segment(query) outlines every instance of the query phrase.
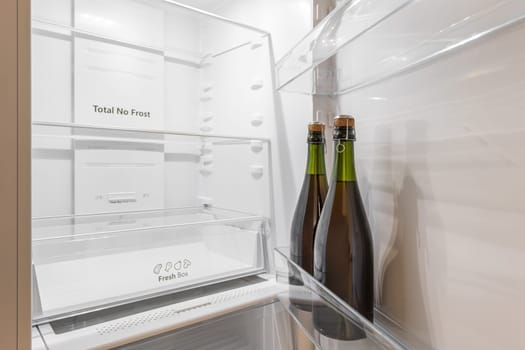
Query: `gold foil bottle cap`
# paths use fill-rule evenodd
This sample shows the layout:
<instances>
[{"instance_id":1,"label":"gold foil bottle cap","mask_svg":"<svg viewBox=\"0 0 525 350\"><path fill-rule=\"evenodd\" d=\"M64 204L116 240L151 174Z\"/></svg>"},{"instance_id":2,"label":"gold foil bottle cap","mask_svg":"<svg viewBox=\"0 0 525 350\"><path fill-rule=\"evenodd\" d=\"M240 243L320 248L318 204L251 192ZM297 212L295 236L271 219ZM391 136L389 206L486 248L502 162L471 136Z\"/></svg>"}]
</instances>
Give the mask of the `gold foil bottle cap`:
<instances>
[{"instance_id":1,"label":"gold foil bottle cap","mask_svg":"<svg viewBox=\"0 0 525 350\"><path fill-rule=\"evenodd\" d=\"M338 115L334 118L333 123L334 127L352 127L352 129L355 125L355 120L352 116L348 115Z\"/></svg>"},{"instance_id":2,"label":"gold foil bottle cap","mask_svg":"<svg viewBox=\"0 0 525 350\"><path fill-rule=\"evenodd\" d=\"M320 122L314 121L315 122L310 122L308 125L308 131L311 132L324 132L325 128L325 124Z\"/></svg>"}]
</instances>

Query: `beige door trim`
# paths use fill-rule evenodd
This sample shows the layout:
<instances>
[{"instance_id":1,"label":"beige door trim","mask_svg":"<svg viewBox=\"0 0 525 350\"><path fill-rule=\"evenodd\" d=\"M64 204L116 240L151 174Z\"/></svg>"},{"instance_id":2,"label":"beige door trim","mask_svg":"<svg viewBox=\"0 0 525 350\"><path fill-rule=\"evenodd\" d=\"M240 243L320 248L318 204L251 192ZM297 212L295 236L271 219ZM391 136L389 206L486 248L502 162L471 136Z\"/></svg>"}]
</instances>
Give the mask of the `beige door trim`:
<instances>
[{"instance_id":1,"label":"beige door trim","mask_svg":"<svg viewBox=\"0 0 525 350\"><path fill-rule=\"evenodd\" d=\"M2 197L0 203L0 349L30 350L31 344L30 284L31 249L30 228L31 221L30 174L30 22L30 13L29 0L1 0L0 5L0 98L0 193Z\"/></svg>"},{"instance_id":2,"label":"beige door trim","mask_svg":"<svg viewBox=\"0 0 525 350\"><path fill-rule=\"evenodd\" d=\"M18 77L18 286L18 300L17 307L18 319L17 350L31 350L31 266L32 262L31 253L31 58L30 51L31 29L30 0L18 0L17 10L18 26L18 67L17 71Z\"/></svg>"}]
</instances>

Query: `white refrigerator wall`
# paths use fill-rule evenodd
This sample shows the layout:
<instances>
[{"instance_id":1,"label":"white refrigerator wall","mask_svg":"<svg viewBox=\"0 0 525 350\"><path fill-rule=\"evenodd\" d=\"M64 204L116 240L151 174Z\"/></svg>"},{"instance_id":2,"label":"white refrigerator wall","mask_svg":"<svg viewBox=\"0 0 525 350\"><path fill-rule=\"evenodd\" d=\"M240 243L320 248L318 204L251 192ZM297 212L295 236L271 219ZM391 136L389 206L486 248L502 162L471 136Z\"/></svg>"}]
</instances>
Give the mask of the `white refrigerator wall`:
<instances>
[{"instance_id":1,"label":"white refrigerator wall","mask_svg":"<svg viewBox=\"0 0 525 350\"><path fill-rule=\"evenodd\" d=\"M129 128L137 128L261 138L269 138L275 119L272 61L268 58L269 40L264 34L196 15L159 1L142 2L122 0L109 4L103 1L88 1L34 0L33 5L33 121L76 123ZM218 142L207 142L200 146L198 138L164 138L164 146L151 147L139 157L133 156L144 149L140 145L96 142L77 143L36 137L34 149L33 178L33 217L88 213L182 207L209 204L271 217L271 198L269 189L271 178L271 169L267 158L271 148L248 141L234 145ZM116 118L94 107L94 103L101 107L112 106L149 113L146 118ZM118 205L100 205L101 192L136 193ZM128 183L110 179L126 178L126 174L139 180L143 188L132 191L125 189L138 186L136 181ZM113 157L98 150L116 150ZM234 166L230 166L232 154L238 159ZM147 179L152 170L155 177L154 182ZM105 179L104 190L97 184ZM241 192L235 178L240 178ZM109 168L114 175L106 176ZM119 40L124 44L115 44L114 39Z\"/></svg>"},{"instance_id":2,"label":"white refrigerator wall","mask_svg":"<svg viewBox=\"0 0 525 350\"><path fill-rule=\"evenodd\" d=\"M357 163L359 180L375 241L377 288L377 301L379 309L410 334L411 341L420 348L445 349L524 349L525 345L523 322L525 286L525 237L523 233L525 186L523 179L525 175L525 122L523 118L525 87L524 49L525 23L492 35L412 71L340 97L340 111L355 114L357 121ZM422 14L407 11L398 13L396 18L351 46L351 58L339 57L339 64L349 64L354 72L369 70L370 57L380 57L381 47L388 46L390 33L425 33L425 26L431 24L421 18ZM451 16L459 13L451 9Z\"/></svg>"},{"instance_id":3,"label":"white refrigerator wall","mask_svg":"<svg viewBox=\"0 0 525 350\"><path fill-rule=\"evenodd\" d=\"M307 123L312 120L312 97L307 95L280 93L276 92L274 96L275 120L271 121L270 136L274 145L272 151L274 193L276 246L288 246L290 225L299 190L303 180L306 164L307 149L306 138L307 134L306 127ZM205 9L229 18L258 27L270 33L272 37L273 54L272 62L276 62L298 41L312 28L312 0L253 0L249 1L239 0L225 0L206 4ZM273 76L270 72L264 79L273 81ZM199 6L198 1L191 1L190 5Z\"/></svg>"}]
</instances>

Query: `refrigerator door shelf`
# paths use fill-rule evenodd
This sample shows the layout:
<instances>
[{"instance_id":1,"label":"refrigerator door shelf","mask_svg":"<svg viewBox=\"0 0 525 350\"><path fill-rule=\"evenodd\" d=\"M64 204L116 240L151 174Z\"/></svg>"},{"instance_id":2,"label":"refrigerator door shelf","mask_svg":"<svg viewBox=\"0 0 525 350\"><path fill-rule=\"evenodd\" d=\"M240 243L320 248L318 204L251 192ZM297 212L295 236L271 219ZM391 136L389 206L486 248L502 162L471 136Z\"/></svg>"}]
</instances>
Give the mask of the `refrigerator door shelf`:
<instances>
[{"instance_id":1,"label":"refrigerator door shelf","mask_svg":"<svg viewBox=\"0 0 525 350\"><path fill-rule=\"evenodd\" d=\"M385 330L378 323L371 323L291 260L288 248L276 248L275 253L275 260L277 281L288 286L285 292L281 292L278 296L280 302L290 314L293 319L299 324L304 332L319 349L380 350L406 350L411 348ZM348 341L336 340L329 338L318 331L319 327L315 315L316 310L325 317L324 320L328 319L332 321L331 326L343 325L348 330L353 330L359 339Z\"/></svg>"},{"instance_id":2,"label":"refrigerator door shelf","mask_svg":"<svg viewBox=\"0 0 525 350\"><path fill-rule=\"evenodd\" d=\"M343 95L413 70L450 53L478 42L495 33L508 30L523 22L525 18L525 3L520 0L511 0L463 1L459 7L456 0L434 1L430 0L360 1L352 1L346 0L325 18L277 63L277 88L284 91L310 94L335 95ZM325 68L319 64L331 58L335 59L337 69ZM421 14L432 14L425 23L421 25ZM356 57L355 52L359 52L361 57Z\"/></svg>"}]
</instances>

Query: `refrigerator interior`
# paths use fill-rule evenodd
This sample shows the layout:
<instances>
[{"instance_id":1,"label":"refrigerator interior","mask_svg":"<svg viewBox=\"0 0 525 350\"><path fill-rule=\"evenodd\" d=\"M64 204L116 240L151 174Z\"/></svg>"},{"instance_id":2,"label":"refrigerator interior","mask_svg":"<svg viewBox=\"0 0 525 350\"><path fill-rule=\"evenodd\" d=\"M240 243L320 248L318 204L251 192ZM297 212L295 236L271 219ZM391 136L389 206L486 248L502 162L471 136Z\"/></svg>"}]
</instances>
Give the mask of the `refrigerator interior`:
<instances>
[{"instance_id":1,"label":"refrigerator interior","mask_svg":"<svg viewBox=\"0 0 525 350\"><path fill-rule=\"evenodd\" d=\"M52 1L34 0L32 10L32 106L33 318L34 324L163 294L264 272L270 263L266 248L272 214L271 152L268 133L273 115L273 85L264 79L270 70L268 34L260 30L167 1Z\"/></svg>"},{"instance_id":2,"label":"refrigerator interior","mask_svg":"<svg viewBox=\"0 0 525 350\"><path fill-rule=\"evenodd\" d=\"M344 1L277 62L274 79L280 95L274 97L272 47L267 32L166 1L32 0L33 178L33 297L35 349L121 348L183 348L194 342L224 344L224 348L411 349L522 348L525 344L521 325L523 284L521 223L522 126L523 54L521 47L525 4L517 0L446 0ZM277 202L273 186L279 182L289 194L304 165L295 158L288 163L286 154L304 139L281 109L304 110L290 105L314 96L324 96L335 106L312 114L329 117L336 113L352 113L356 117L358 137L356 156L359 181L374 237L376 282L376 324L370 324L286 258L288 249L279 247L272 262L274 242L286 242L286 232L276 231L276 207L280 214L292 213L292 200ZM312 304L322 303L366 333L365 343L336 344L320 336L308 315L295 308L297 298ZM300 277L303 286L287 285L291 275ZM266 275L246 277L274 271L277 278Z\"/></svg>"},{"instance_id":3,"label":"refrigerator interior","mask_svg":"<svg viewBox=\"0 0 525 350\"><path fill-rule=\"evenodd\" d=\"M169 1L148 0L90 1L34 0L32 11L32 137L33 345L35 349L58 350L82 349L143 348L311 349L331 347L394 350L402 349L399 344L358 316L290 262L285 252L277 254L277 266L273 262L275 227L273 179L275 152L274 78L271 43L267 32ZM313 326L311 313L297 310L292 301L299 298L303 304L315 303L362 329L363 339L357 343L336 345L319 336ZM291 274L304 276L303 285L288 286Z\"/></svg>"}]
</instances>

